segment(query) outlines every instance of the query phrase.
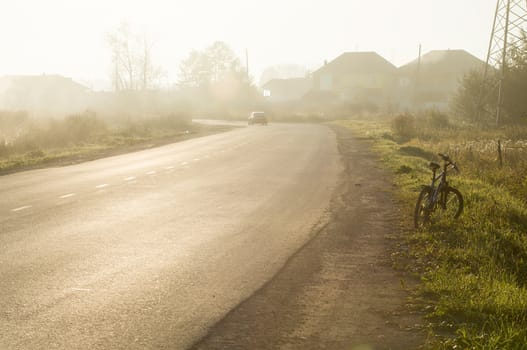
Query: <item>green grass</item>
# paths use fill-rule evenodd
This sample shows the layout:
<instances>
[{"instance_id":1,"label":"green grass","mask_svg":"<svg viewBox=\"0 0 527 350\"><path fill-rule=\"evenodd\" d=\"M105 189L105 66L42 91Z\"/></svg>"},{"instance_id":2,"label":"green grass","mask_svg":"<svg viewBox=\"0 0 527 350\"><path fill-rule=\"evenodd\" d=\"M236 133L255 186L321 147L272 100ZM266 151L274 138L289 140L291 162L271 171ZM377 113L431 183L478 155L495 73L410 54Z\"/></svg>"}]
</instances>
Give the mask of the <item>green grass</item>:
<instances>
[{"instance_id":1,"label":"green grass","mask_svg":"<svg viewBox=\"0 0 527 350\"><path fill-rule=\"evenodd\" d=\"M387 168L391 170L399 189L397 193L404 204L405 224L409 246L409 270L420 276L421 282L418 293L428 313L427 318L430 323L431 336L427 347L436 349L527 349L527 194L525 176L524 160L510 157L501 169L497 164L493 149L462 148L458 145L463 143L484 144L500 138L506 139L513 131L519 143L527 132L512 128L508 130L478 130L460 127L438 130L421 126L415 130L413 136L402 141L392 130L389 123L379 123L360 121L342 121L337 123L353 130L357 136L370 140ZM451 185L458 188L464 195L466 209L459 220L441 219L425 229L417 230L410 228L415 203L420 185L430 183L430 171L427 167L429 160L439 161L434 155L440 151L448 153L458 162L463 172L450 178Z\"/></svg>"}]
</instances>

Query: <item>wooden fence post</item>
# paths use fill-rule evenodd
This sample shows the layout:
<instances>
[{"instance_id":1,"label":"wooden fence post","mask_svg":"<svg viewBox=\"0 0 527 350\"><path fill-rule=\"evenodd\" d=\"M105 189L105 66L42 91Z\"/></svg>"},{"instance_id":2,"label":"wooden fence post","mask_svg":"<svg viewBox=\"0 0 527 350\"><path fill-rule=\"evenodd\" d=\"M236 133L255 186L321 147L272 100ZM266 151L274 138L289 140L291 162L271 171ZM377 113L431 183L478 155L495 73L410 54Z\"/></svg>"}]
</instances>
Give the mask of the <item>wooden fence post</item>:
<instances>
[{"instance_id":1,"label":"wooden fence post","mask_svg":"<svg viewBox=\"0 0 527 350\"><path fill-rule=\"evenodd\" d=\"M498 140L498 155L499 167L502 168L503 162L502 155L502 151L501 140Z\"/></svg>"}]
</instances>

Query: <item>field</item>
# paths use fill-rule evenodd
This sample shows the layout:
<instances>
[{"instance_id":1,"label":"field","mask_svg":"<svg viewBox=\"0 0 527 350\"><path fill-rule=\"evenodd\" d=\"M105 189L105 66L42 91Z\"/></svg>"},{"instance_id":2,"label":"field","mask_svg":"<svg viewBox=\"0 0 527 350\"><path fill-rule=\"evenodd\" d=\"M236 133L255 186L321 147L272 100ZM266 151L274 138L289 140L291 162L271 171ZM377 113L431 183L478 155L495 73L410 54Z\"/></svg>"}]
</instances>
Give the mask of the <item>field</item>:
<instances>
[{"instance_id":1,"label":"field","mask_svg":"<svg viewBox=\"0 0 527 350\"><path fill-rule=\"evenodd\" d=\"M404 263L406 269L420 278L421 284L413 297L427 313L429 334L428 347L434 349L524 349L527 340L527 127L515 125L497 129L450 123L445 116L431 114L420 119L409 116L400 116L389 122L355 121L342 121L338 123L352 129L357 136L371 141L385 164L393 173L404 210L403 223L407 241L394 256L394 264ZM439 162L438 152L448 153L461 168L461 174L451 173L450 183L461 191L465 199L465 210L459 220L440 219L427 228L416 230L412 228L413 209L421 185L430 183L431 172L427 167L429 160Z\"/></svg>"},{"instance_id":2,"label":"field","mask_svg":"<svg viewBox=\"0 0 527 350\"><path fill-rule=\"evenodd\" d=\"M199 125L192 123L190 118L182 114L169 114L162 116L134 118L123 116L110 116L100 117L93 113L86 112L57 119L40 119L30 118L25 112L16 112L0 111L0 174L25 169L43 166L70 164L128 151L176 141L215 131L221 131L219 127Z\"/></svg>"}]
</instances>

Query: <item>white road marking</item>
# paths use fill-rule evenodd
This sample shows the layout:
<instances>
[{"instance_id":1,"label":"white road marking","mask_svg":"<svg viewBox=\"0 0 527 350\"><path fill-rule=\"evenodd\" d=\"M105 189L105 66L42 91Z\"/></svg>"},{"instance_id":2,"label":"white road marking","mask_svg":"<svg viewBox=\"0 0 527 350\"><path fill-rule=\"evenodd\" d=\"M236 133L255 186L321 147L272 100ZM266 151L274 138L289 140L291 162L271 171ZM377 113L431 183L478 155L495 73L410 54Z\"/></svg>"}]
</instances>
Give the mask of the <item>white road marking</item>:
<instances>
[{"instance_id":1,"label":"white road marking","mask_svg":"<svg viewBox=\"0 0 527 350\"><path fill-rule=\"evenodd\" d=\"M200 161L200 158L194 158L193 161Z\"/></svg>"},{"instance_id":2,"label":"white road marking","mask_svg":"<svg viewBox=\"0 0 527 350\"><path fill-rule=\"evenodd\" d=\"M156 171L150 171L145 174L149 175L153 175L156 174Z\"/></svg>"},{"instance_id":3,"label":"white road marking","mask_svg":"<svg viewBox=\"0 0 527 350\"><path fill-rule=\"evenodd\" d=\"M171 170L175 168L174 166L169 166L164 168L167 170Z\"/></svg>"},{"instance_id":4,"label":"white road marking","mask_svg":"<svg viewBox=\"0 0 527 350\"><path fill-rule=\"evenodd\" d=\"M136 177L132 176L130 177L128 177L123 180L125 181L132 181L136 179Z\"/></svg>"},{"instance_id":5,"label":"white road marking","mask_svg":"<svg viewBox=\"0 0 527 350\"><path fill-rule=\"evenodd\" d=\"M91 289L81 288L71 288L72 291L91 291Z\"/></svg>"},{"instance_id":6,"label":"white road marking","mask_svg":"<svg viewBox=\"0 0 527 350\"><path fill-rule=\"evenodd\" d=\"M66 194L59 197L60 199L64 199L69 198L75 196L75 193L68 193L70 194Z\"/></svg>"},{"instance_id":7,"label":"white road marking","mask_svg":"<svg viewBox=\"0 0 527 350\"><path fill-rule=\"evenodd\" d=\"M107 184L102 184L95 186L96 189L100 189L110 186Z\"/></svg>"},{"instance_id":8,"label":"white road marking","mask_svg":"<svg viewBox=\"0 0 527 350\"><path fill-rule=\"evenodd\" d=\"M181 165L183 166L188 165L188 162L182 162Z\"/></svg>"},{"instance_id":9,"label":"white road marking","mask_svg":"<svg viewBox=\"0 0 527 350\"><path fill-rule=\"evenodd\" d=\"M28 209L32 207L33 206L21 206L23 207L19 207L11 210L12 212L16 212Z\"/></svg>"}]
</instances>

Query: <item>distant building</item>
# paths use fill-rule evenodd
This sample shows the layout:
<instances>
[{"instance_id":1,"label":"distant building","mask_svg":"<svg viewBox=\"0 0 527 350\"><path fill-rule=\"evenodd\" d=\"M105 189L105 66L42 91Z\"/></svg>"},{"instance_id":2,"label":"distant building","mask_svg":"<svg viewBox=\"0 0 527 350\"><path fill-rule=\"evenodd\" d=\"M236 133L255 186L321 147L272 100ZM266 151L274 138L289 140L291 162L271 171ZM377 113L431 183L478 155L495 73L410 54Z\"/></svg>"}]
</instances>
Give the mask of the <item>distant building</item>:
<instances>
[{"instance_id":1,"label":"distant building","mask_svg":"<svg viewBox=\"0 0 527 350\"><path fill-rule=\"evenodd\" d=\"M371 102L379 104L389 100L396 84L396 79L397 69L393 64L374 52L348 52L341 55L332 61L326 64L313 73L313 82L315 91L326 92L330 92L343 100L348 100L356 103L367 102Z\"/></svg>"},{"instance_id":2,"label":"distant building","mask_svg":"<svg viewBox=\"0 0 527 350\"><path fill-rule=\"evenodd\" d=\"M459 83L465 74L472 70L477 69L483 70L486 63L464 50L434 50L422 56L420 61L417 59L405 65L401 66L398 70L398 94L401 107L406 108L434 108L440 110L447 110L452 97L459 87Z\"/></svg>"},{"instance_id":3,"label":"distant building","mask_svg":"<svg viewBox=\"0 0 527 350\"><path fill-rule=\"evenodd\" d=\"M71 79L58 75L14 75L0 77L0 109L17 110L23 110L31 112L36 112L44 114L60 114L76 112L86 109L89 97L89 89Z\"/></svg>"},{"instance_id":4,"label":"distant building","mask_svg":"<svg viewBox=\"0 0 527 350\"><path fill-rule=\"evenodd\" d=\"M296 101L301 99L312 87L311 79L307 78L293 78L289 79L272 79L262 86L264 97L270 102L274 103L279 102Z\"/></svg>"}]
</instances>

